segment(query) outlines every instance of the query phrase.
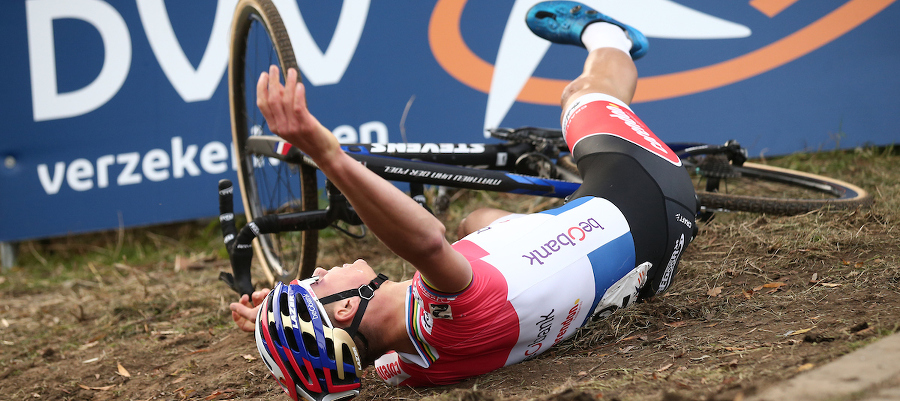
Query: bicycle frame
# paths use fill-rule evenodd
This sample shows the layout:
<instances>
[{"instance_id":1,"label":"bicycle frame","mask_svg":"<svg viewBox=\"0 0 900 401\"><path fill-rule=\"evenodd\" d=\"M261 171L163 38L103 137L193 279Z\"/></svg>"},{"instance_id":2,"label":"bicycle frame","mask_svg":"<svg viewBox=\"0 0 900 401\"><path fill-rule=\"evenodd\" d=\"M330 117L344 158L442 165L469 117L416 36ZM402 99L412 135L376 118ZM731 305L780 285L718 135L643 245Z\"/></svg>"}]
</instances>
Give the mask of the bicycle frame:
<instances>
[{"instance_id":1,"label":"bicycle frame","mask_svg":"<svg viewBox=\"0 0 900 401\"><path fill-rule=\"evenodd\" d=\"M533 147L526 144L449 144L425 144L427 152L422 152L422 144L358 144L341 146L347 154L387 181L415 183L539 196L563 198L573 193L581 183L523 175L501 170L511 168L510 160L515 160ZM311 159L279 138L272 136L258 136L247 139L247 149L260 156L274 158L289 163L315 165ZM463 167L466 165L481 166L486 168Z\"/></svg>"}]
</instances>

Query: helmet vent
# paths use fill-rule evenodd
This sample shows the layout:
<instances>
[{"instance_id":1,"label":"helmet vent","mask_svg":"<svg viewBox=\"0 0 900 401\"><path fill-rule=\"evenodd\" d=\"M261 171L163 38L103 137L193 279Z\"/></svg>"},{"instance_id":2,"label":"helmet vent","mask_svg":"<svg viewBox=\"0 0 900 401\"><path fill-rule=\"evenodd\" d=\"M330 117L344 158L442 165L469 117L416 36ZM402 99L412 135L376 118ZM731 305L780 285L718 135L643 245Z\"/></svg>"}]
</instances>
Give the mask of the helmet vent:
<instances>
[{"instance_id":1,"label":"helmet vent","mask_svg":"<svg viewBox=\"0 0 900 401\"><path fill-rule=\"evenodd\" d=\"M274 335L274 333L278 333L277 327L275 323L276 322L270 321L269 324L269 332L273 334L271 338L274 343L279 346L282 346L279 341L279 336L275 335Z\"/></svg>"},{"instance_id":2,"label":"helmet vent","mask_svg":"<svg viewBox=\"0 0 900 401\"><path fill-rule=\"evenodd\" d=\"M328 353L327 357L331 360L336 360L335 353L335 349L334 342L331 338L327 338L329 339L326 339L326 349Z\"/></svg>"},{"instance_id":3,"label":"helmet vent","mask_svg":"<svg viewBox=\"0 0 900 401\"><path fill-rule=\"evenodd\" d=\"M285 337L287 344L286 344L289 349L295 352L299 352L300 350L297 343L293 330L286 330L284 334L285 334Z\"/></svg>"},{"instance_id":4,"label":"helmet vent","mask_svg":"<svg viewBox=\"0 0 900 401\"><path fill-rule=\"evenodd\" d=\"M302 298L299 294L295 294L295 303L297 312L300 319L305 322L311 322L311 318L306 304ZM312 307L316 307L313 304Z\"/></svg>"},{"instance_id":5,"label":"helmet vent","mask_svg":"<svg viewBox=\"0 0 900 401\"><path fill-rule=\"evenodd\" d=\"M344 374L342 378L339 370L335 370L330 371L331 380L334 385L345 385L354 384L356 380L354 374Z\"/></svg>"},{"instance_id":6,"label":"helmet vent","mask_svg":"<svg viewBox=\"0 0 900 401\"><path fill-rule=\"evenodd\" d=\"M341 349L343 356L343 360L346 361L353 361L354 359L353 355L348 344L342 344Z\"/></svg>"},{"instance_id":7,"label":"helmet vent","mask_svg":"<svg viewBox=\"0 0 900 401\"><path fill-rule=\"evenodd\" d=\"M289 318L289 313L288 297L286 293L280 293L278 298L279 302L279 306L281 315Z\"/></svg>"},{"instance_id":8,"label":"helmet vent","mask_svg":"<svg viewBox=\"0 0 900 401\"><path fill-rule=\"evenodd\" d=\"M319 351L317 343L314 337L311 333L307 332L303 332L302 337L306 351L314 358L319 358Z\"/></svg>"}]
</instances>

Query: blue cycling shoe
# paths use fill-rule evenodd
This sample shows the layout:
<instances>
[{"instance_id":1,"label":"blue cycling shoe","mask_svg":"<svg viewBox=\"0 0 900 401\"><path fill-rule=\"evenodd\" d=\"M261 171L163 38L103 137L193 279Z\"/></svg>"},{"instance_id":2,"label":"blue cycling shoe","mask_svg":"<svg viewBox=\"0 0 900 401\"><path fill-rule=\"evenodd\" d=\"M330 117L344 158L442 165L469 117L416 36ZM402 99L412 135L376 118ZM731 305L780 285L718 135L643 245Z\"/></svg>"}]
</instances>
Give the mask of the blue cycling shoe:
<instances>
[{"instance_id":1,"label":"blue cycling shoe","mask_svg":"<svg viewBox=\"0 0 900 401\"><path fill-rule=\"evenodd\" d=\"M620 27L625 31L627 37L633 43L629 53L635 61L647 53L649 44L645 36L639 31L577 2L569 1L546 1L537 4L530 9L526 16L526 22L531 31L538 36L554 43L576 45L584 48L581 36L586 26L594 22L607 22Z\"/></svg>"}]
</instances>

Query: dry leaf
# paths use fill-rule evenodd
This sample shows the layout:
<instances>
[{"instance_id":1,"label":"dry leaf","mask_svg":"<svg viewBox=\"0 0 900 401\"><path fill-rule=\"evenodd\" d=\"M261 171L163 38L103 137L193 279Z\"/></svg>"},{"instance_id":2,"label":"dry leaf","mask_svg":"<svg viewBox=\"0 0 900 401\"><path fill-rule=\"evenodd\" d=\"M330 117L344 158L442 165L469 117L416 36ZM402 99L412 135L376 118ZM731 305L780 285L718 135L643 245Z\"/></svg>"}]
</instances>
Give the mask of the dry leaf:
<instances>
[{"instance_id":1,"label":"dry leaf","mask_svg":"<svg viewBox=\"0 0 900 401\"><path fill-rule=\"evenodd\" d=\"M793 331L787 333L786 336L790 336L802 334L806 333L815 328L815 326L810 328Z\"/></svg>"},{"instance_id":2,"label":"dry leaf","mask_svg":"<svg viewBox=\"0 0 900 401\"><path fill-rule=\"evenodd\" d=\"M205 400L211 400L217 398L224 393L218 390L215 391L204 399Z\"/></svg>"},{"instance_id":3,"label":"dry leaf","mask_svg":"<svg viewBox=\"0 0 900 401\"><path fill-rule=\"evenodd\" d=\"M235 390L229 388L227 389L221 390L217 390L212 393L203 400L211 400L219 398L221 396L231 397L231 395Z\"/></svg>"},{"instance_id":4,"label":"dry leaf","mask_svg":"<svg viewBox=\"0 0 900 401\"><path fill-rule=\"evenodd\" d=\"M873 331L874 331L875 326L869 326L868 328L858 331L852 334L858 335L861 335L868 334Z\"/></svg>"},{"instance_id":5,"label":"dry leaf","mask_svg":"<svg viewBox=\"0 0 900 401\"><path fill-rule=\"evenodd\" d=\"M782 286L787 285L783 282L771 282L773 283L768 283L763 285L762 287L765 288L778 288Z\"/></svg>"},{"instance_id":6,"label":"dry leaf","mask_svg":"<svg viewBox=\"0 0 900 401\"><path fill-rule=\"evenodd\" d=\"M117 373L122 376L130 378L131 376L129 372L119 363L117 362L118 367L117 368Z\"/></svg>"},{"instance_id":7,"label":"dry leaf","mask_svg":"<svg viewBox=\"0 0 900 401\"><path fill-rule=\"evenodd\" d=\"M79 348L79 350L83 350L82 351L95 346L99 344L98 340L81 345Z\"/></svg>"},{"instance_id":8,"label":"dry leaf","mask_svg":"<svg viewBox=\"0 0 900 401\"><path fill-rule=\"evenodd\" d=\"M657 368L657 372L662 372L666 370L667 370L674 365L673 363L669 363L669 364L663 366L658 369Z\"/></svg>"},{"instance_id":9,"label":"dry leaf","mask_svg":"<svg viewBox=\"0 0 900 401\"><path fill-rule=\"evenodd\" d=\"M256 360L256 358L249 354L244 354L246 355L242 355L243 358L248 361L252 361Z\"/></svg>"},{"instance_id":10,"label":"dry leaf","mask_svg":"<svg viewBox=\"0 0 900 401\"><path fill-rule=\"evenodd\" d=\"M181 376L172 382L171 384L175 384L180 383L186 380L186 378L185 376Z\"/></svg>"},{"instance_id":11,"label":"dry leaf","mask_svg":"<svg viewBox=\"0 0 900 401\"><path fill-rule=\"evenodd\" d=\"M810 284L816 284L818 281L818 275L817 273L813 273L809 281Z\"/></svg>"},{"instance_id":12,"label":"dry leaf","mask_svg":"<svg viewBox=\"0 0 900 401\"><path fill-rule=\"evenodd\" d=\"M102 387L90 387L82 384L78 384L78 386L84 389L89 390L93 390L106 391L111 389L115 387L115 385L111 385Z\"/></svg>"},{"instance_id":13,"label":"dry leaf","mask_svg":"<svg viewBox=\"0 0 900 401\"><path fill-rule=\"evenodd\" d=\"M738 364L738 359L732 359L732 360L718 364L717 367L736 367Z\"/></svg>"},{"instance_id":14,"label":"dry leaf","mask_svg":"<svg viewBox=\"0 0 900 401\"><path fill-rule=\"evenodd\" d=\"M707 295L711 297L716 297L720 294L721 294L723 287L721 286L717 287L715 287L708 290Z\"/></svg>"},{"instance_id":15,"label":"dry leaf","mask_svg":"<svg viewBox=\"0 0 900 401\"><path fill-rule=\"evenodd\" d=\"M812 368L816 366L812 363L806 363L806 364L799 366L797 369L798 372L801 372L812 369Z\"/></svg>"},{"instance_id":16,"label":"dry leaf","mask_svg":"<svg viewBox=\"0 0 900 401\"><path fill-rule=\"evenodd\" d=\"M822 286L830 288L834 288L842 285L843 284L835 283L820 283Z\"/></svg>"},{"instance_id":17,"label":"dry leaf","mask_svg":"<svg viewBox=\"0 0 900 401\"><path fill-rule=\"evenodd\" d=\"M677 322L668 323L664 323L665 326L668 326L673 328L677 328L682 326L686 324L686 321L675 321Z\"/></svg>"}]
</instances>

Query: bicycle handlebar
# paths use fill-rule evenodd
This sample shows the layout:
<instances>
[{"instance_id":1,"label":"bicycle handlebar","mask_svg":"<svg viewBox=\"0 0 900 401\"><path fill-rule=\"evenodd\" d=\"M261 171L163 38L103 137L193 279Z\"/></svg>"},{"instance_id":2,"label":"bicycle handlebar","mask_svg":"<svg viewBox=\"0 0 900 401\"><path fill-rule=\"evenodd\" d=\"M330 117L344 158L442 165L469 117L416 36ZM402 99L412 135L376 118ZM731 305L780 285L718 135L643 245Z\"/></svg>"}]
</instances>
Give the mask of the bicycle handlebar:
<instances>
[{"instance_id":1,"label":"bicycle handlebar","mask_svg":"<svg viewBox=\"0 0 900 401\"><path fill-rule=\"evenodd\" d=\"M252 241L262 235L288 231L319 230L326 228L334 222L340 220L356 225L363 223L347 200L341 195L333 185L328 186L330 204L326 209L291 213L262 215L256 218L237 231L234 219L233 206L233 185L230 180L224 179L219 182L220 223L225 246L232 266L232 273L221 272L218 278L240 295L251 295L254 289L251 279L251 264L253 256Z\"/></svg>"}]
</instances>

